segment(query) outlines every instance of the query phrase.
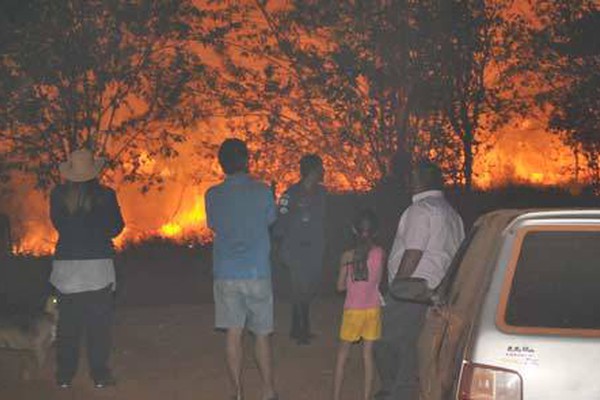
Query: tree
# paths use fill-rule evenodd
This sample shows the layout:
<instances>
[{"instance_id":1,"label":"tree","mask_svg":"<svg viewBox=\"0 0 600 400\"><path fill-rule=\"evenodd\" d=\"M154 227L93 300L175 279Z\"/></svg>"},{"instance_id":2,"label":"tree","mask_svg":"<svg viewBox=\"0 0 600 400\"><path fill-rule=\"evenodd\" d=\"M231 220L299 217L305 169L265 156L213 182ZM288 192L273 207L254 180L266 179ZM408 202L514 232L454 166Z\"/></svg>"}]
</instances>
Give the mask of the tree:
<instances>
[{"instance_id":1,"label":"tree","mask_svg":"<svg viewBox=\"0 0 600 400\"><path fill-rule=\"evenodd\" d=\"M218 49L219 55L223 60L221 93L227 100L219 115L227 119L230 130L244 133L255 150L257 171L268 172L270 178L280 181L287 181L291 179L289 171L296 171L298 161L304 152L313 151L323 155L329 171L336 176L335 183L346 180L340 187L356 189L368 187L378 172L373 170L373 163L365 157L359 157L365 150L347 140L348 135L342 132L337 126L340 120L335 104L329 101L320 85L330 76L318 63L324 59L311 55L324 41L322 37L308 36L300 25L288 25L293 22L288 14L291 10L267 6L263 1L239 2L218 1L220 15L225 19L238 21L243 28L229 32Z\"/></svg>"},{"instance_id":2,"label":"tree","mask_svg":"<svg viewBox=\"0 0 600 400\"><path fill-rule=\"evenodd\" d=\"M228 119L241 125L252 143L259 143L272 169L289 168L288 161L297 161L303 150L319 151L340 179L346 178L348 188L365 188L371 186L388 173L391 159L406 159L413 149L419 128L424 122L433 103L428 82L431 76L430 55L422 50L434 48L428 44L432 37L421 32L428 23L426 10L432 1L414 2L405 1L373 2L373 7L366 7L365 2L313 1L292 2L286 7L278 7L271 3L258 0L244 3L215 2L228 9L225 15L236 14L245 28L234 32L224 40L222 51L232 83L228 98L235 98L236 93L242 96L226 111ZM414 26L407 21L418 18L421 25ZM282 157L282 150L288 155Z\"/></svg>"},{"instance_id":3,"label":"tree","mask_svg":"<svg viewBox=\"0 0 600 400\"><path fill-rule=\"evenodd\" d=\"M322 152L350 180L366 179L362 181L370 187L390 172L390 165L397 165L404 172L411 158L428 157L442 161L453 180L471 185L474 148L485 118L485 128L494 127L508 119L508 101L501 99L501 89L489 80L490 73L513 48L508 46L504 53L498 49L510 43L505 31L509 27L501 14L511 5L509 0L489 4L483 1L398 0L384 1L300 1L278 8L263 1L258 0L235 5L235 11L251 29L234 32L224 45L224 54L228 53L236 92L243 93L245 100L239 102L233 114L246 124L247 135L270 155L280 158L282 147L294 153L306 147ZM250 67L240 67L240 59L251 59ZM277 166L278 160L270 159L269 164Z\"/></svg>"},{"instance_id":4,"label":"tree","mask_svg":"<svg viewBox=\"0 0 600 400\"><path fill-rule=\"evenodd\" d=\"M21 0L10 2L2 24L2 42L0 49L0 136L6 161L12 167L35 173L39 187L44 188L58 179L55 166L73 150L83 146L91 147L97 154L107 157L109 170L126 180L136 180L143 176L144 187L162 181L160 174L147 174L144 170L144 161L155 156L170 157L176 154L175 144L185 139L184 132L209 113L217 96L215 70L197 48L209 47L229 28L218 22L210 11L198 9L191 0L151 0L134 2L122 0L71 0L58 2L50 0Z\"/></svg>"},{"instance_id":5,"label":"tree","mask_svg":"<svg viewBox=\"0 0 600 400\"><path fill-rule=\"evenodd\" d=\"M520 104L514 90L514 81L506 76L510 66L515 63L516 45L522 37L519 33L523 30L522 21L509 14L513 4L512 0L485 1L479 0L453 1L440 1L440 10L441 28L438 32L442 46L442 69L440 74L444 120L448 123L450 131L460 144L460 151L462 155L458 161L462 165L454 170L460 173L463 182L467 191L472 187L474 158L479 142L481 131L493 132L516 114Z\"/></svg>"},{"instance_id":6,"label":"tree","mask_svg":"<svg viewBox=\"0 0 600 400\"><path fill-rule=\"evenodd\" d=\"M597 2L584 0L569 1L565 0L544 0L536 3L534 9L536 17L542 22L540 27L532 27L530 34L532 51L527 66L534 65L543 83L542 89L537 97L539 104L548 109L550 114L548 127L562 137L565 143L571 147L576 154L580 153L584 156L591 171L591 181L596 191L600 190L600 33L600 9Z\"/></svg>"}]
</instances>

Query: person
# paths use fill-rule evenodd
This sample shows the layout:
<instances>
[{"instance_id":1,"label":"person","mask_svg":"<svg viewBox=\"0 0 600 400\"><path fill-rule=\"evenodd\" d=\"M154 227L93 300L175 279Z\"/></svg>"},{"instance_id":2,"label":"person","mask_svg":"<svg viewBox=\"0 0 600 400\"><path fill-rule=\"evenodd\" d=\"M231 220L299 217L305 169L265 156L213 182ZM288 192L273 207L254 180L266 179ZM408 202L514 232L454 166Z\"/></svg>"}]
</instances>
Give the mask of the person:
<instances>
[{"instance_id":1,"label":"person","mask_svg":"<svg viewBox=\"0 0 600 400\"><path fill-rule=\"evenodd\" d=\"M454 255L465 237L462 219L446 200L442 192L443 184L440 168L428 161L419 161L411 173L410 186L413 195L412 204L402 214L387 265L390 291L386 294L382 315L382 336L375 346L375 358L381 382L381 389L375 397L380 400L397 399L415 399L419 397L418 376L417 343L427 309L427 304L398 300L390 296L395 284L406 277L421 278L427 290L435 289L443 279Z\"/></svg>"},{"instance_id":2,"label":"person","mask_svg":"<svg viewBox=\"0 0 600 400\"><path fill-rule=\"evenodd\" d=\"M273 233L278 243L278 257L282 264L288 268L290 277L292 310L290 337L302 345L309 344L311 338L309 310L310 304L316 295L321 281L325 237L324 230L325 209L326 201L326 190L322 184L324 173L323 161L318 155L310 154L302 157L300 164L301 180L287 189L279 201L279 217Z\"/></svg>"},{"instance_id":3,"label":"person","mask_svg":"<svg viewBox=\"0 0 600 400\"><path fill-rule=\"evenodd\" d=\"M375 242L378 222L373 212L366 210L359 214L353 227L356 240L355 248L342 254L337 283L338 291L346 291L346 296L340 332L340 343L338 349L334 377L334 387L333 400L340 400L341 391L346 361L352 344L362 340L363 348L364 380L364 400L370 400L371 396L375 369L373 355L373 342L380 338L381 328L380 312L381 298L379 287L383 271L385 253Z\"/></svg>"},{"instance_id":4,"label":"person","mask_svg":"<svg viewBox=\"0 0 600 400\"><path fill-rule=\"evenodd\" d=\"M218 154L218 160L226 176L223 182L210 188L206 194L206 211L208 227L214 232L213 257L215 316L215 327L226 331L226 354L228 369L235 393L233 398L239 400L243 399L243 389L241 380L243 364L243 335L246 328L255 335L255 352L263 386L263 399L277 400L274 385L270 337L273 330L273 299L271 278L269 226L277 219L275 201L269 188L264 184L250 177L248 173L248 150L245 142L238 139L227 139L221 145Z\"/></svg>"},{"instance_id":5,"label":"person","mask_svg":"<svg viewBox=\"0 0 600 400\"><path fill-rule=\"evenodd\" d=\"M103 160L94 158L93 153L85 148L72 152L68 160L59 166L59 171L65 182L56 186L50 195L50 215L52 223L59 235L55 249L50 280L57 292L59 315L57 330L56 375L57 384L62 388L69 388L78 368L80 340L85 336L86 347L90 373L96 389L116 384L109 366L109 359L111 348L111 329L114 311L115 270L113 261L115 252L112 240L123 231L124 223L115 191L99 183L98 177L103 165Z\"/></svg>"}]
</instances>

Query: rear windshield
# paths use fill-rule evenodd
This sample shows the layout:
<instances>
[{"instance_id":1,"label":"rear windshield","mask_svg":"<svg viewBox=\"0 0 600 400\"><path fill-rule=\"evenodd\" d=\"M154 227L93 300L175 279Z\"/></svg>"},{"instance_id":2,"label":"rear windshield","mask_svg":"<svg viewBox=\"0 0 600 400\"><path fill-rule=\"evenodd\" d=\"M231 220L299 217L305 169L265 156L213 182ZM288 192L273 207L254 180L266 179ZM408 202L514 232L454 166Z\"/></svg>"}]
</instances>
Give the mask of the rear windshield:
<instances>
[{"instance_id":1,"label":"rear windshield","mask_svg":"<svg viewBox=\"0 0 600 400\"><path fill-rule=\"evenodd\" d=\"M529 232L523 241L507 303L505 322L511 326L588 329L600 329L600 232L551 231Z\"/></svg>"}]
</instances>

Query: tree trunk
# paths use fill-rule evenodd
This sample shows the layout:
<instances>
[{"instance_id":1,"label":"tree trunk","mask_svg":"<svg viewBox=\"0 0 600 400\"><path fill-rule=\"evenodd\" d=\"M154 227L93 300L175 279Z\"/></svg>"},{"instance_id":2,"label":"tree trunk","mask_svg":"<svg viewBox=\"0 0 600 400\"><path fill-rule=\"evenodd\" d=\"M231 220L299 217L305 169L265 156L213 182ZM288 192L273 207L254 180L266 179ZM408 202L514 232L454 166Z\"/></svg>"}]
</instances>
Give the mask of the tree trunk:
<instances>
[{"instance_id":1,"label":"tree trunk","mask_svg":"<svg viewBox=\"0 0 600 400\"><path fill-rule=\"evenodd\" d=\"M579 161L579 149L575 146L573 151L574 155L574 165L575 163L574 170L574 180L575 184L579 184L579 174L580 170Z\"/></svg>"},{"instance_id":2,"label":"tree trunk","mask_svg":"<svg viewBox=\"0 0 600 400\"><path fill-rule=\"evenodd\" d=\"M600 194L600 165L598 162L598 155L594 151L590 156L591 161L590 165L592 169L592 184L593 190L596 195Z\"/></svg>"},{"instance_id":3,"label":"tree trunk","mask_svg":"<svg viewBox=\"0 0 600 400\"><path fill-rule=\"evenodd\" d=\"M463 149L464 157L463 170L465 187L465 191L469 194L472 190L472 186L473 164L474 159L473 152L473 145L472 134L469 132L465 132L465 134L463 137Z\"/></svg>"}]
</instances>

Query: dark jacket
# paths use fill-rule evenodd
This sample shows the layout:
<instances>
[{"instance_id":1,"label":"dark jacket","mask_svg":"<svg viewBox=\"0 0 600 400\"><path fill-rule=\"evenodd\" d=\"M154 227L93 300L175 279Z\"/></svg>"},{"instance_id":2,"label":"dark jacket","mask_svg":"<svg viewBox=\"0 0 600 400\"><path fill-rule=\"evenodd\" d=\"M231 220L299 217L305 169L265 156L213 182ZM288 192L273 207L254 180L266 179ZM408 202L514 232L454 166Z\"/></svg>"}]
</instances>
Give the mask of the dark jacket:
<instances>
[{"instance_id":1,"label":"dark jacket","mask_svg":"<svg viewBox=\"0 0 600 400\"><path fill-rule=\"evenodd\" d=\"M65 201L69 183L59 185L51 192L50 207L50 214L52 222L59 235L58 241L55 249L54 258L58 260L79 260L112 258L115 252L112 239L122 232L124 225L123 220L115 192L111 189L94 182L85 182L80 188L93 198L91 208L80 207L72 213L68 211Z\"/></svg>"},{"instance_id":2,"label":"dark jacket","mask_svg":"<svg viewBox=\"0 0 600 400\"><path fill-rule=\"evenodd\" d=\"M280 255L285 264L296 263L305 268L309 265L313 265L320 271L323 257L325 237L324 230L326 207L326 190L321 184L310 193L306 191L300 182L291 186L282 196L279 201L279 215L273 230L274 237L281 242Z\"/></svg>"}]
</instances>

